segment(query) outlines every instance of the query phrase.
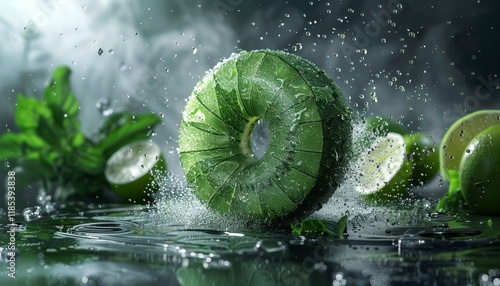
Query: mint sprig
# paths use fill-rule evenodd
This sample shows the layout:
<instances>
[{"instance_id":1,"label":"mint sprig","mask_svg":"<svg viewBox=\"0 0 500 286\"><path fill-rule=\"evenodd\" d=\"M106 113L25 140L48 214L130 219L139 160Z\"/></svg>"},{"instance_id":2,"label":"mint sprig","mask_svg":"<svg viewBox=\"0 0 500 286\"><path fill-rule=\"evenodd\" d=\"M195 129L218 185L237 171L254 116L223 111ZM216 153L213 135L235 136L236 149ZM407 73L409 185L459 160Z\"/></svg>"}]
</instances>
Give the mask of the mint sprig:
<instances>
[{"instance_id":1,"label":"mint sprig","mask_svg":"<svg viewBox=\"0 0 500 286\"><path fill-rule=\"evenodd\" d=\"M55 69L52 79L44 92L42 100L27 97L18 93L15 114L15 121L20 133L8 132L0 136L0 160L9 162L9 168L16 168L21 171L15 174L18 186L26 185L36 182L41 182L46 185L51 184L57 184L55 196L57 201L63 201L75 197L88 197L95 195L109 187L104 175L105 162L118 149L128 143L138 140L146 139L150 130L161 121L160 117L152 113L134 114L127 112L116 113L104 120L96 135L88 137L81 131L81 123L78 118L81 107L71 88L70 81L71 69L63 66Z\"/></svg>"},{"instance_id":2,"label":"mint sprig","mask_svg":"<svg viewBox=\"0 0 500 286\"><path fill-rule=\"evenodd\" d=\"M461 192L460 186L459 173L455 170L448 170L450 180L449 189L442 197L438 202L436 206L436 211L441 212L449 212L454 213L459 211L462 207L465 201L465 200Z\"/></svg>"}]
</instances>

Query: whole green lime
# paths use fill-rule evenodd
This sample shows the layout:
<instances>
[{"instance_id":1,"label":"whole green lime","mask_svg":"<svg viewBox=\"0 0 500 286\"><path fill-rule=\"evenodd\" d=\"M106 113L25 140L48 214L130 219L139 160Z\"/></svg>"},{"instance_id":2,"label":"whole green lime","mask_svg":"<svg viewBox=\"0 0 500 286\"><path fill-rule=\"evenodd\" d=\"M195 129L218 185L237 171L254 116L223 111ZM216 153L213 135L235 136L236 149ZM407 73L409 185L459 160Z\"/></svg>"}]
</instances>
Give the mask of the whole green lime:
<instances>
[{"instance_id":1,"label":"whole green lime","mask_svg":"<svg viewBox=\"0 0 500 286\"><path fill-rule=\"evenodd\" d=\"M424 134L415 132L404 137L405 141L408 159L411 163L413 171L410 180L410 186L417 186L425 184L432 180L439 170L439 155L436 144L434 142L430 137Z\"/></svg>"},{"instance_id":2,"label":"whole green lime","mask_svg":"<svg viewBox=\"0 0 500 286\"><path fill-rule=\"evenodd\" d=\"M479 214L500 216L500 125L495 125L486 129L473 138L467 147L461 162L459 174L461 191L468 206Z\"/></svg>"}]
</instances>

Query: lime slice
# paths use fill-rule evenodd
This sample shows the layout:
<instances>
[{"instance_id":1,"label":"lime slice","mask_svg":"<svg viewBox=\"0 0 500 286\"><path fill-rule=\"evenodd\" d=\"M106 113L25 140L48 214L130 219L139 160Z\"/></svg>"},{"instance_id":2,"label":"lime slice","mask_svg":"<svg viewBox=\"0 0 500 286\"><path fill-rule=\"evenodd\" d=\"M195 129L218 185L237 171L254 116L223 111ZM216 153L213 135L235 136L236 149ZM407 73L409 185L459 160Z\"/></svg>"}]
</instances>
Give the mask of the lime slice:
<instances>
[{"instance_id":1,"label":"lime slice","mask_svg":"<svg viewBox=\"0 0 500 286\"><path fill-rule=\"evenodd\" d=\"M396 133L390 132L385 136L376 138L374 142L359 156L356 162L355 169L357 172L357 179L355 183L355 190L359 193L368 198L380 199L387 201L392 201L400 198L405 194L405 190L411 175L411 166L410 162L406 160L406 149L404 137Z\"/></svg>"},{"instance_id":2,"label":"lime slice","mask_svg":"<svg viewBox=\"0 0 500 286\"><path fill-rule=\"evenodd\" d=\"M128 144L116 151L107 161L105 169L105 176L111 187L115 192L126 199L135 200L149 200L151 194L159 188L159 184L154 179L155 172L166 170L166 164L162 154L161 149L156 143L149 141L137 141Z\"/></svg>"},{"instance_id":3,"label":"lime slice","mask_svg":"<svg viewBox=\"0 0 500 286\"><path fill-rule=\"evenodd\" d=\"M476 136L467 147L461 162L459 175L461 192L468 206L479 214L500 216L500 180L497 178L500 173L500 125L496 125L486 129Z\"/></svg>"},{"instance_id":4,"label":"lime slice","mask_svg":"<svg viewBox=\"0 0 500 286\"><path fill-rule=\"evenodd\" d=\"M445 181L449 181L448 169L454 170L458 172L461 160L465 150L473 138L486 128L500 123L500 110L480 110L459 119L451 125L442 140L439 150L439 157L441 164L440 169L441 175Z\"/></svg>"}]
</instances>

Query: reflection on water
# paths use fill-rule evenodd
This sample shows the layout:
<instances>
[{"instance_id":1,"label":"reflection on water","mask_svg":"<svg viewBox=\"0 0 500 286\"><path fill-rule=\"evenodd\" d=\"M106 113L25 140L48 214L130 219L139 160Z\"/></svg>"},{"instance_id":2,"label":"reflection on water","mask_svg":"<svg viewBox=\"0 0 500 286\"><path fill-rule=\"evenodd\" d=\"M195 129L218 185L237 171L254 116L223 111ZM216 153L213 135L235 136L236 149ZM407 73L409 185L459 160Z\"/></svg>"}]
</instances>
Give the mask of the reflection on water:
<instances>
[{"instance_id":1,"label":"reflection on water","mask_svg":"<svg viewBox=\"0 0 500 286\"><path fill-rule=\"evenodd\" d=\"M287 231L195 227L168 223L166 219L159 223L153 208L111 205L88 208L82 206L59 210L54 214L24 223L20 221L10 225L4 220L1 226L2 260L5 265L0 271L0 285L10 285L7 268L9 264L8 233L12 226L16 233L16 251L15 256L16 282L20 285L136 285L263 285L475 285L500 285L500 275L498 253L500 249L500 217L484 224L489 218L473 216L458 219L442 214L429 214L419 223L401 221L397 223L376 221L371 217L350 217L347 232L349 236L343 239L309 239L291 236ZM378 208L379 215L390 209Z\"/></svg>"}]
</instances>

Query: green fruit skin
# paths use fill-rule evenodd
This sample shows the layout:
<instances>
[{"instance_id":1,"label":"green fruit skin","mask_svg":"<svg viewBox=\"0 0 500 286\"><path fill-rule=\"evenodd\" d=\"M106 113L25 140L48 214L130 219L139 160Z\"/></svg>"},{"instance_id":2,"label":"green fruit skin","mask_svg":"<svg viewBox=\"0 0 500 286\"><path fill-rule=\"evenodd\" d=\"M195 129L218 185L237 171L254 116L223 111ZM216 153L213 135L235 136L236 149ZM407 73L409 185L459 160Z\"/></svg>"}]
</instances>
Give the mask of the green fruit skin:
<instances>
[{"instance_id":1,"label":"green fruit skin","mask_svg":"<svg viewBox=\"0 0 500 286\"><path fill-rule=\"evenodd\" d=\"M448 174L449 170L459 171L462 157L461 157L464 151L456 148L446 148L444 147L450 144L457 144L466 147L472 139L485 129L493 125L500 123L500 110L478 110L455 121L449 128L442 140L439 150L440 170L441 176L445 182L449 182L450 178ZM476 118L473 129L463 128L464 124L467 125L467 121L474 117ZM460 135L454 138L455 142L452 142L453 133Z\"/></svg>"},{"instance_id":2,"label":"green fruit skin","mask_svg":"<svg viewBox=\"0 0 500 286\"><path fill-rule=\"evenodd\" d=\"M500 125L495 125L484 130L475 137L468 146L466 150L472 150L470 153L466 152L462 158L459 173L460 185L462 194L468 206L479 214L500 216Z\"/></svg>"},{"instance_id":3,"label":"green fruit skin","mask_svg":"<svg viewBox=\"0 0 500 286\"><path fill-rule=\"evenodd\" d=\"M199 199L210 208L218 212L258 222L268 222L306 216L319 208L333 193L343 178L348 161L352 137L352 113L347 107L339 89L327 75L310 62L295 55L278 51L260 50L249 52L244 51L220 64L199 83L188 100L180 127L179 146L181 162L188 185ZM247 146L249 124L259 118L266 120L269 126L269 148L260 160L247 155L243 146Z\"/></svg>"},{"instance_id":4,"label":"green fruit skin","mask_svg":"<svg viewBox=\"0 0 500 286\"><path fill-rule=\"evenodd\" d=\"M127 183L123 184L109 183L113 191L123 198L129 200L133 202L153 202L152 194L156 191L161 187L151 174L154 170L167 171L167 165L163 155L161 153L156 164L151 171L134 181Z\"/></svg>"},{"instance_id":5,"label":"green fruit skin","mask_svg":"<svg viewBox=\"0 0 500 286\"><path fill-rule=\"evenodd\" d=\"M439 155L436 144L427 135L420 133L413 133L404 137L406 146L406 151L408 158L412 165L413 170L410 179L410 186L414 187L426 184L435 177L439 170Z\"/></svg>"}]
</instances>

